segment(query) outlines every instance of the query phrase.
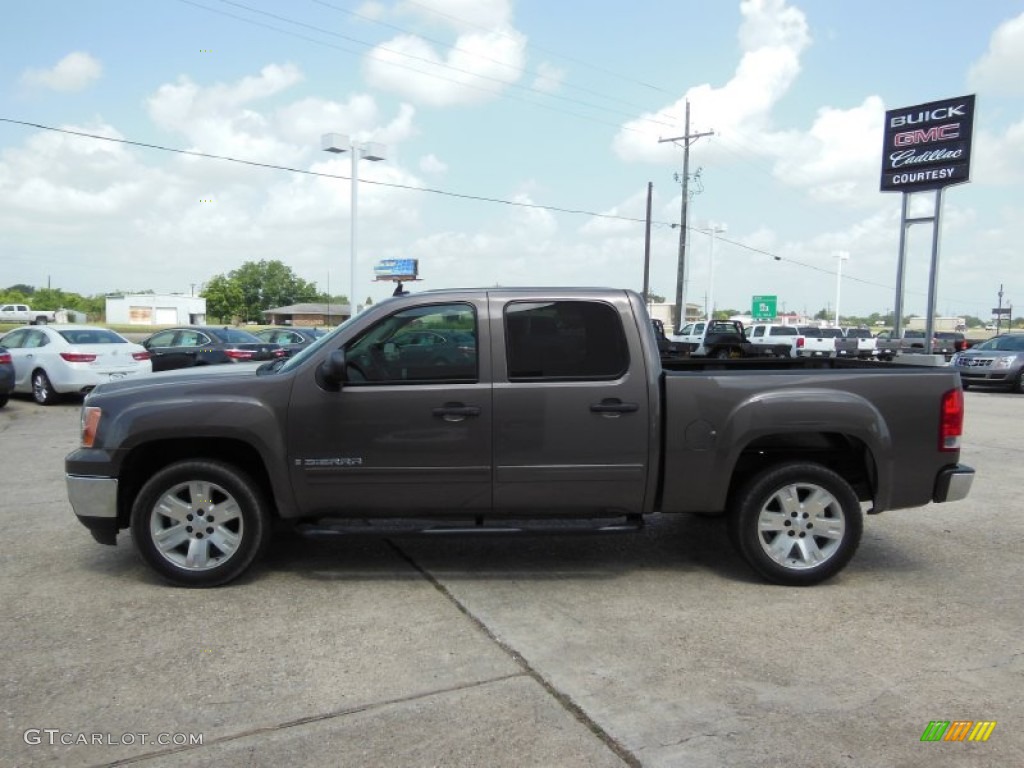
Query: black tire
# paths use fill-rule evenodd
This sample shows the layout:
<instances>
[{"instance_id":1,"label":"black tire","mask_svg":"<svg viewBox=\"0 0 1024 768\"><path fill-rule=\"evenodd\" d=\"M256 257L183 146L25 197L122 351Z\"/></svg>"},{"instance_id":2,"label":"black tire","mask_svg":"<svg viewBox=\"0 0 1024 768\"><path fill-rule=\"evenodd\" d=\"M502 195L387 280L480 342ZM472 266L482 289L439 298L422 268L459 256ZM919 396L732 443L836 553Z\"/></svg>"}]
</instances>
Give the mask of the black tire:
<instances>
[{"instance_id":1,"label":"black tire","mask_svg":"<svg viewBox=\"0 0 1024 768\"><path fill-rule=\"evenodd\" d=\"M727 348L720 348L714 352L713 357L716 359L731 359L731 351Z\"/></svg>"},{"instance_id":2,"label":"black tire","mask_svg":"<svg viewBox=\"0 0 1024 768\"><path fill-rule=\"evenodd\" d=\"M819 464L798 462L769 468L751 478L734 497L729 516L730 536L738 552L756 572L769 581L787 586L808 586L819 583L833 576L845 567L856 551L862 534L863 518L857 496L849 484L835 472Z\"/></svg>"},{"instance_id":3,"label":"black tire","mask_svg":"<svg viewBox=\"0 0 1024 768\"><path fill-rule=\"evenodd\" d=\"M59 399L59 395L52 385L46 373L43 369L36 369L32 374L31 382L33 399L39 404L45 406L54 404Z\"/></svg>"},{"instance_id":4,"label":"black tire","mask_svg":"<svg viewBox=\"0 0 1024 768\"><path fill-rule=\"evenodd\" d=\"M265 550L271 539L271 521L266 501L255 482L245 473L228 464L216 461L188 460L172 464L155 474L141 489L134 502L131 515L132 535L142 559L169 583L186 587L212 587L225 584L239 577Z\"/></svg>"},{"instance_id":5,"label":"black tire","mask_svg":"<svg viewBox=\"0 0 1024 768\"><path fill-rule=\"evenodd\" d=\"M9 400L9 394L0 394L0 408L5 407Z\"/></svg>"},{"instance_id":6,"label":"black tire","mask_svg":"<svg viewBox=\"0 0 1024 768\"><path fill-rule=\"evenodd\" d=\"M1024 369L1017 375L1011 388L1012 392L1020 393L1024 393Z\"/></svg>"}]
</instances>

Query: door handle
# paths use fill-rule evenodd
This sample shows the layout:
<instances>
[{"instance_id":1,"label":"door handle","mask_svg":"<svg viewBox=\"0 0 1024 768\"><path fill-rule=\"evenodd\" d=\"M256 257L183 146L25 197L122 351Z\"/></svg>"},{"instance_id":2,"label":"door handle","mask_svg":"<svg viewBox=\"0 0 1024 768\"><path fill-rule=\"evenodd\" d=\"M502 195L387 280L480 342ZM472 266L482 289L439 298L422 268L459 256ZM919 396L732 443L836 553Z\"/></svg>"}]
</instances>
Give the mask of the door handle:
<instances>
[{"instance_id":1,"label":"door handle","mask_svg":"<svg viewBox=\"0 0 1024 768\"><path fill-rule=\"evenodd\" d=\"M449 402L440 407L433 408L432 412L433 416L441 418L446 421L453 422L463 421L467 417L480 415L481 409L477 406L467 406L462 403L454 402Z\"/></svg>"},{"instance_id":2,"label":"door handle","mask_svg":"<svg viewBox=\"0 0 1024 768\"><path fill-rule=\"evenodd\" d=\"M635 403L624 403L620 400L616 398L607 398L598 403L593 403L589 406L591 411L597 413L631 413L639 410L639 405Z\"/></svg>"}]
</instances>

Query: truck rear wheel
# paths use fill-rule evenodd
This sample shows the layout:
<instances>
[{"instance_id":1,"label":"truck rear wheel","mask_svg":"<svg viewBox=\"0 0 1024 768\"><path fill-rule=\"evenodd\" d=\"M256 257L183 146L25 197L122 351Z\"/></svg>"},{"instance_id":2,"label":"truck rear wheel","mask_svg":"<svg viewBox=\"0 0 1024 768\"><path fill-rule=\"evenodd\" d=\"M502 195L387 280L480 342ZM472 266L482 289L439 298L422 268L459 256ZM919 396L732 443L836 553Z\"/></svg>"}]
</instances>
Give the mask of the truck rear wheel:
<instances>
[{"instance_id":1,"label":"truck rear wheel","mask_svg":"<svg viewBox=\"0 0 1024 768\"><path fill-rule=\"evenodd\" d=\"M231 465L215 461L189 460L172 464L157 473L143 486L134 502L131 517L132 535L142 559L171 584L188 587L211 587L225 584L240 576L265 549L270 539L270 517L263 495L250 477Z\"/></svg>"},{"instance_id":2,"label":"truck rear wheel","mask_svg":"<svg viewBox=\"0 0 1024 768\"><path fill-rule=\"evenodd\" d=\"M793 586L810 586L829 578L844 568L856 551L862 534L863 520L859 501L854 491L842 477L822 465L802 462L774 466L752 477L736 495L729 517L730 535L737 550L753 569L766 579L775 583Z\"/></svg>"}]
</instances>

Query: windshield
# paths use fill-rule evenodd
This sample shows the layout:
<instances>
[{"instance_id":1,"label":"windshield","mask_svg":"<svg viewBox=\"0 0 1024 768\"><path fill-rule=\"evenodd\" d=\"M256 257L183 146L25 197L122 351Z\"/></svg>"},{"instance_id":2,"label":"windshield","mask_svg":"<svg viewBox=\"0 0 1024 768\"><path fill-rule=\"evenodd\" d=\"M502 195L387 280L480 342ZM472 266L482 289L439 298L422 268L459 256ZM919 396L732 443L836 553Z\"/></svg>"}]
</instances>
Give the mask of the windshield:
<instances>
[{"instance_id":1,"label":"windshield","mask_svg":"<svg viewBox=\"0 0 1024 768\"><path fill-rule=\"evenodd\" d=\"M349 326L355 318L352 317L303 348L294 355L284 360L283 364L278 367L269 369L262 372L271 373L283 372L293 370L309 357L316 354L319 349L328 344L338 335L338 333Z\"/></svg>"},{"instance_id":2,"label":"windshield","mask_svg":"<svg viewBox=\"0 0 1024 768\"><path fill-rule=\"evenodd\" d=\"M804 327L800 327L799 330L802 335L808 336L812 336L820 338L842 338L842 331L837 328L826 328Z\"/></svg>"},{"instance_id":3,"label":"windshield","mask_svg":"<svg viewBox=\"0 0 1024 768\"><path fill-rule=\"evenodd\" d=\"M59 331L59 335L72 344L123 344L130 343L127 339L112 331L98 328L94 329L69 329Z\"/></svg>"},{"instance_id":4,"label":"windshield","mask_svg":"<svg viewBox=\"0 0 1024 768\"><path fill-rule=\"evenodd\" d=\"M1024 351L1024 334L1019 335L1001 335L987 340L975 346L974 349L981 350L1008 351Z\"/></svg>"}]
</instances>

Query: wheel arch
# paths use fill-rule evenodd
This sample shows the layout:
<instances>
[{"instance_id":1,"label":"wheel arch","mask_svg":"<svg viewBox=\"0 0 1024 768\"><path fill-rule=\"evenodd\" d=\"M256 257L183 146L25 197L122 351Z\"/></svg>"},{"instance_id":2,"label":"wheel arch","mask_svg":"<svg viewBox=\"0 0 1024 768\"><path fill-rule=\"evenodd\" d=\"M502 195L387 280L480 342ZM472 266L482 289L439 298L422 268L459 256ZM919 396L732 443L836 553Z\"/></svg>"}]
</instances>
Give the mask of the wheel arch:
<instances>
[{"instance_id":1,"label":"wheel arch","mask_svg":"<svg viewBox=\"0 0 1024 768\"><path fill-rule=\"evenodd\" d=\"M242 440L234 438L202 438L200 442L192 438L173 438L151 441L134 447L123 460L119 474L117 509L118 528L128 528L133 504L139 492L148 479L165 467L183 460L206 460L223 462L242 470L252 478L266 501L272 517L279 517L280 494L276 493L264 459L256 448Z\"/></svg>"},{"instance_id":2,"label":"wheel arch","mask_svg":"<svg viewBox=\"0 0 1024 768\"><path fill-rule=\"evenodd\" d=\"M728 484L727 507L731 506L737 492L754 476L770 468L796 463L809 463L818 464L835 472L851 486L860 501L871 501L876 498L878 486L878 467L873 452L861 438L842 432L778 432L760 436L743 446L736 459Z\"/></svg>"}]
</instances>

